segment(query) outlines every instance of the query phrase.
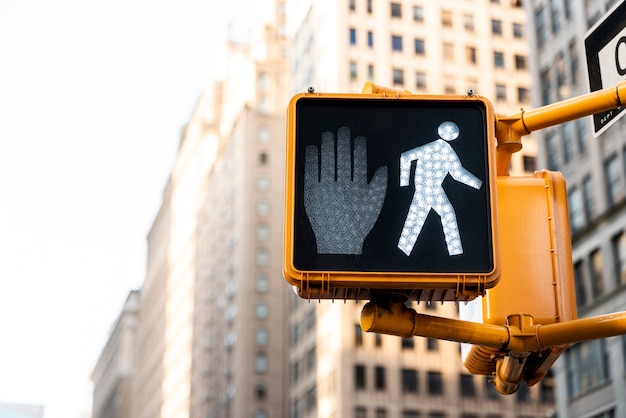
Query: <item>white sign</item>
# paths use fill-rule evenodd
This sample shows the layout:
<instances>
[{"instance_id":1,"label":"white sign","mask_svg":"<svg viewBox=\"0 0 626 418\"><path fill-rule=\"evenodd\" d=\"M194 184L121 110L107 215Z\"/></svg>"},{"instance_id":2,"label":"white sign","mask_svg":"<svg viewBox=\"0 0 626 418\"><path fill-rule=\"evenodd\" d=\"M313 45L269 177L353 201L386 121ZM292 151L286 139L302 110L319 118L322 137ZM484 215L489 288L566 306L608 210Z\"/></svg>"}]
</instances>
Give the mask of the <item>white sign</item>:
<instances>
[{"instance_id":1,"label":"white sign","mask_svg":"<svg viewBox=\"0 0 626 418\"><path fill-rule=\"evenodd\" d=\"M623 1L606 14L585 36L585 45L589 86L591 92L616 86L620 82L626 79L626 1ZM622 107L603 112L593 115L594 136L598 136L624 115Z\"/></svg>"},{"instance_id":2,"label":"white sign","mask_svg":"<svg viewBox=\"0 0 626 418\"><path fill-rule=\"evenodd\" d=\"M626 27L604 47L598 53L599 62L601 63L600 70L602 84L605 88L616 85L620 82L626 79Z\"/></svg>"}]
</instances>

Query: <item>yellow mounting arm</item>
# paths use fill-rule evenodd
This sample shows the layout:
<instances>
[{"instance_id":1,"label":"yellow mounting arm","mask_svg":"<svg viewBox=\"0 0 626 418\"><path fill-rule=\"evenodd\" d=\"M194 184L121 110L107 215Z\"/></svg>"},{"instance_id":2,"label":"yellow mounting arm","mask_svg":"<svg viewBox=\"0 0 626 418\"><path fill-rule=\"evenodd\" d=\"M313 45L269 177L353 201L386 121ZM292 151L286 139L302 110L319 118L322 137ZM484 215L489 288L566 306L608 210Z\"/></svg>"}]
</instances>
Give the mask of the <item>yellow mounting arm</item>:
<instances>
[{"instance_id":1,"label":"yellow mounting arm","mask_svg":"<svg viewBox=\"0 0 626 418\"><path fill-rule=\"evenodd\" d=\"M622 81L614 87L601 90L528 111L522 109L519 113L508 116L502 116L496 115L496 126L497 152L496 160L498 176L507 175L512 153L519 151L522 147L521 137L537 130L552 126L586 116L620 107L626 104L626 81Z\"/></svg>"}]
</instances>

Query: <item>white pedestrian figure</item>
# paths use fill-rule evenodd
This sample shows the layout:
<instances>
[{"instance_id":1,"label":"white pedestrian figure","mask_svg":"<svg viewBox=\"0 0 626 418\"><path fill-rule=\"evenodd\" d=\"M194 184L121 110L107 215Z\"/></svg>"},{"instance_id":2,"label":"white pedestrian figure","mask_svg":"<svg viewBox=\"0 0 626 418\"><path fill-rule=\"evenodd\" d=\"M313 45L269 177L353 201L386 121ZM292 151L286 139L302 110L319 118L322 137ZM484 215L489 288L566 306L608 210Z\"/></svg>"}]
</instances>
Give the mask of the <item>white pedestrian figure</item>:
<instances>
[{"instance_id":1,"label":"white pedestrian figure","mask_svg":"<svg viewBox=\"0 0 626 418\"><path fill-rule=\"evenodd\" d=\"M458 255L464 253L459 233L455 210L449 200L442 186L445 177L449 174L457 181L479 190L483 182L465 169L462 165L456 153L447 141L455 140L459 134L459 127L453 122L447 121L440 124L438 128L439 139L402 153L400 159L400 186L408 186L410 181L411 162L416 160L416 166L414 178L415 191L402 232L399 239L398 246L406 255L410 255L429 213L432 208L440 217L449 255Z\"/></svg>"}]
</instances>

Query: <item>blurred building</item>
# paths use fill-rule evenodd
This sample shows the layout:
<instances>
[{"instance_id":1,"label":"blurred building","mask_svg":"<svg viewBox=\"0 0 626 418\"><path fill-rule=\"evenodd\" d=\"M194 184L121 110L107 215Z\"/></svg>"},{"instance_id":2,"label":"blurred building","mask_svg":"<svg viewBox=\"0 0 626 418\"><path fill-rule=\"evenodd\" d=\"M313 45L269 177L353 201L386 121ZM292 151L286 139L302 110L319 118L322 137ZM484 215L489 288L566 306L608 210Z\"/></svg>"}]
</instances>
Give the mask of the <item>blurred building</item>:
<instances>
[{"instance_id":1,"label":"blurred building","mask_svg":"<svg viewBox=\"0 0 626 418\"><path fill-rule=\"evenodd\" d=\"M520 1L502 0L461 0L441 2L404 0L389 1L371 0L287 1L288 19L290 94L303 92L311 85L318 92L360 92L366 82L419 93L438 94L466 94L470 89L493 102L495 112L506 115L519 112L520 107L529 106L531 79L529 72L526 16ZM459 344L423 338L406 339L362 333L359 320L363 303L336 301L306 302L292 296L290 307L290 417L295 418L322 417L387 418L444 417L544 417L554 412L552 377L531 388L523 384L515 396L499 396L487 378L469 374L461 364ZM524 139L524 150L513 156L511 173L517 175L535 170L535 144L531 137ZM457 318L457 306L451 303L441 305L422 303L414 308L419 312Z\"/></svg>"},{"instance_id":2,"label":"blurred building","mask_svg":"<svg viewBox=\"0 0 626 418\"><path fill-rule=\"evenodd\" d=\"M132 383L134 359L135 341L137 330L137 318L140 296L139 291L130 291L119 316L113 325L107 341L98 359L91 376L93 384L92 418L132 418L131 410L132 394Z\"/></svg>"},{"instance_id":3,"label":"blurred building","mask_svg":"<svg viewBox=\"0 0 626 418\"><path fill-rule=\"evenodd\" d=\"M539 154L538 166L563 172L568 184L568 200L572 238L578 315L582 317L626 310L626 122L624 118L594 139L591 118L587 117L536 132ZM529 19L529 36L535 107L589 93L584 42L585 35L617 1L529 0L524 3ZM605 418L626 416L626 335L572 345L555 365L557 384L557 409L560 417L590 417Z\"/></svg>"},{"instance_id":4,"label":"blurred building","mask_svg":"<svg viewBox=\"0 0 626 418\"><path fill-rule=\"evenodd\" d=\"M39 405L24 404L8 403L0 403L0 418L43 418L44 412L44 407Z\"/></svg>"},{"instance_id":5,"label":"blurred building","mask_svg":"<svg viewBox=\"0 0 626 418\"><path fill-rule=\"evenodd\" d=\"M262 418L287 416L285 395L288 391L286 369L286 305L290 289L284 284L281 271L282 237L282 178L284 158L286 92L284 8L276 7L272 22L252 33L247 43L230 42L226 55L215 63L226 68L203 92L182 135L178 155L163 195L163 201L148 236L147 274L141 290L133 386L132 417L193 417L212 418L249 417Z\"/></svg>"}]
</instances>

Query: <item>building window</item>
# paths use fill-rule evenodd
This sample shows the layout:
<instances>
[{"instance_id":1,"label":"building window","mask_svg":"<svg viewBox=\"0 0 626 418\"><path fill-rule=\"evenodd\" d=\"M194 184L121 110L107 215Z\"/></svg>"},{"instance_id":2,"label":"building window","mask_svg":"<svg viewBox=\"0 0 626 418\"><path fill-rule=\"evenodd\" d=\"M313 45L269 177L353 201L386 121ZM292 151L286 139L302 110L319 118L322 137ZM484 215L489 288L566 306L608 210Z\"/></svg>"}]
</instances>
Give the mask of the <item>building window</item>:
<instances>
[{"instance_id":1,"label":"building window","mask_svg":"<svg viewBox=\"0 0 626 418\"><path fill-rule=\"evenodd\" d=\"M401 341L401 347L403 350L406 349L413 349L414 347L414 340L411 338L402 338Z\"/></svg>"},{"instance_id":2,"label":"building window","mask_svg":"<svg viewBox=\"0 0 626 418\"><path fill-rule=\"evenodd\" d=\"M577 307L582 307L587 303L587 299L585 287L585 278L582 261L579 261L573 264L576 299L576 303Z\"/></svg>"},{"instance_id":3,"label":"building window","mask_svg":"<svg viewBox=\"0 0 626 418\"><path fill-rule=\"evenodd\" d=\"M558 171L560 164L560 154L556 136L554 131L549 131L546 135L545 139L546 147L548 162L548 169L554 171Z\"/></svg>"},{"instance_id":4,"label":"building window","mask_svg":"<svg viewBox=\"0 0 626 418\"><path fill-rule=\"evenodd\" d=\"M506 85L500 84L496 84L496 99L499 101L506 101L507 99L507 94Z\"/></svg>"},{"instance_id":5,"label":"building window","mask_svg":"<svg viewBox=\"0 0 626 418\"><path fill-rule=\"evenodd\" d=\"M269 129L266 127L260 127L258 131L258 141L261 143L265 144L269 142L269 137L270 137L269 133Z\"/></svg>"},{"instance_id":6,"label":"building window","mask_svg":"<svg viewBox=\"0 0 626 418\"><path fill-rule=\"evenodd\" d=\"M365 407L361 406L357 406L356 408L355 406L355 413L354 417L357 418L367 418L367 410Z\"/></svg>"},{"instance_id":7,"label":"building window","mask_svg":"<svg viewBox=\"0 0 626 418\"><path fill-rule=\"evenodd\" d=\"M423 22L424 20L424 10L423 6L414 6L413 9L413 20L419 22Z\"/></svg>"},{"instance_id":8,"label":"building window","mask_svg":"<svg viewBox=\"0 0 626 418\"><path fill-rule=\"evenodd\" d=\"M570 75L573 85L577 85L580 81L579 57L576 42L574 39L568 46L569 58Z\"/></svg>"},{"instance_id":9,"label":"building window","mask_svg":"<svg viewBox=\"0 0 626 418\"><path fill-rule=\"evenodd\" d=\"M307 352L306 357L306 363L307 371L310 371L314 369L316 364L316 347L314 346Z\"/></svg>"},{"instance_id":10,"label":"building window","mask_svg":"<svg viewBox=\"0 0 626 418\"><path fill-rule=\"evenodd\" d=\"M418 393L418 374L417 370L413 369L401 369L401 377L402 393Z\"/></svg>"},{"instance_id":11,"label":"building window","mask_svg":"<svg viewBox=\"0 0 626 418\"><path fill-rule=\"evenodd\" d=\"M349 37L350 45L356 45L357 42L356 37L356 29L352 28L350 28L349 31Z\"/></svg>"},{"instance_id":12,"label":"building window","mask_svg":"<svg viewBox=\"0 0 626 418\"><path fill-rule=\"evenodd\" d=\"M441 22L443 27L447 27L449 28L453 26L452 12L449 10L442 10L441 13Z\"/></svg>"},{"instance_id":13,"label":"building window","mask_svg":"<svg viewBox=\"0 0 626 418\"><path fill-rule=\"evenodd\" d=\"M259 346L266 346L268 342L268 333L267 329L263 328L258 328L256 329L255 338L256 344Z\"/></svg>"},{"instance_id":14,"label":"building window","mask_svg":"<svg viewBox=\"0 0 626 418\"><path fill-rule=\"evenodd\" d=\"M528 403L530 400L530 390L528 386L524 384L520 384L518 390L516 393L517 402L522 403Z\"/></svg>"},{"instance_id":15,"label":"building window","mask_svg":"<svg viewBox=\"0 0 626 418\"><path fill-rule=\"evenodd\" d=\"M439 343L438 345L439 340L434 338L427 338L427 350L430 351L438 351L439 347Z\"/></svg>"},{"instance_id":16,"label":"building window","mask_svg":"<svg viewBox=\"0 0 626 418\"><path fill-rule=\"evenodd\" d=\"M393 84L396 85L403 85L404 83L404 71L401 69L393 69L392 72L393 80Z\"/></svg>"},{"instance_id":17,"label":"building window","mask_svg":"<svg viewBox=\"0 0 626 418\"><path fill-rule=\"evenodd\" d=\"M603 274L603 262L601 250L597 249L590 254L589 260L590 276L592 288L593 296L595 298L604 294L605 290Z\"/></svg>"},{"instance_id":18,"label":"building window","mask_svg":"<svg viewBox=\"0 0 626 418\"><path fill-rule=\"evenodd\" d=\"M464 28L467 32L474 32L475 29L473 15L471 14L466 14L463 16Z\"/></svg>"},{"instance_id":19,"label":"building window","mask_svg":"<svg viewBox=\"0 0 626 418\"><path fill-rule=\"evenodd\" d=\"M381 407L377 407L375 411L375 418L387 418L387 411L385 408Z\"/></svg>"},{"instance_id":20,"label":"building window","mask_svg":"<svg viewBox=\"0 0 626 418\"><path fill-rule=\"evenodd\" d=\"M382 347L382 335L378 333L375 333L375 347L379 348Z\"/></svg>"},{"instance_id":21,"label":"building window","mask_svg":"<svg viewBox=\"0 0 626 418\"><path fill-rule=\"evenodd\" d=\"M551 31L554 35L560 31L560 14L555 0L549 0L550 6Z\"/></svg>"},{"instance_id":22,"label":"building window","mask_svg":"<svg viewBox=\"0 0 626 418\"><path fill-rule=\"evenodd\" d=\"M269 204L266 199L261 199L257 204L257 211L258 215L262 216L266 216L269 212Z\"/></svg>"},{"instance_id":23,"label":"building window","mask_svg":"<svg viewBox=\"0 0 626 418\"><path fill-rule=\"evenodd\" d=\"M256 305L255 311L255 315L257 319L267 319L269 312L268 304L262 301L258 301Z\"/></svg>"},{"instance_id":24,"label":"building window","mask_svg":"<svg viewBox=\"0 0 626 418\"><path fill-rule=\"evenodd\" d=\"M574 126L572 122L568 122L561 125L561 133L563 140L564 155L564 159L565 163L569 163L574 157L575 152L576 148L576 139L574 133Z\"/></svg>"},{"instance_id":25,"label":"building window","mask_svg":"<svg viewBox=\"0 0 626 418\"><path fill-rule=\"evenodd\" d=\"M470 374L460 374L460 392L462 397L476 397L476 390L474 382L474 377Z\"/></svg>"},{"instance_id":26,"label":"building window","mask_svg":"<svg viewBox=\"0 0 626 418\"><path fill-rule=\"evenodd\" d=\"M621 336L622 341L622 345L623 361L625 369L626 372L626 334L625 334Z\"/></svg>"},{"instance_id":27,"label":"building window","mask_svg":"<svg viewBox=\"0 0 626 418\"><path fill-rule=\"evenodd\" d=\"M585 225L584 211L583 206L583 200L581 191L577 188L574 187L570 189L568 194L569 212L569 216L571 229L573 234L575 234L583 229Z\"/></svg>"},{"instance_id":28,"label":"building window","mask_svg":"<svg viewBox=\"0 0 626 418\"><path fill-rule=\"evenodd\" d=\"M415 54L420 55L424 55L425 53L425 44L424 39L414 39L414 48Z\"/></svg>"},{"instance_id":29,"label":"building window","mask_svg":"<svg viewBox=\"0 0 626 418\"><path fill-rule=\"evenodd\" d=\"M537 48L542 49L546 42L546 32L545 13L543 7L540 7L535 10L535 15L534 13L535 18L536 36Z\"/></svg>"},{"instance_id":30,"label":"building window","mask_svg":"<svg viewBox=\"0 0 626 418\"><path fill-rule=\"evenodd\" d=\"M541 95L542 105L548 105L551 101L551 73L550 68L545 68L541 73L540 77L541 81L541 86L540 84L541 91Z\"/></svg>"},{"instance_id":31,"label":"building window","mask_svg":"<svg viewBox=\"0 0 626 418\"><path fill-rule=\"evenodd\" d=\"M615 205L624 199L625 191L624 182L620 162L616 155L612 155L605 163L606 177L610 205Z\"/></svg>"},{"instance_id":32,"label":"building window","mask_svg":"<svg viewBox=\"0 0 626 418\"><path fill-rule=\"evenodd\" d=\"M261 248L257 250L257 265L260 266L267 266L269 262L269 255L266 249L262 248Z\"/></svg>"},{"instance_id":33,"label":"building window","mask_svg":"<svg viewBox=\"0 0 626 418\"><path fill-rule=\"evenodd\" d=\"M493 56L494 58L494 66L497 68L503 68L505 67L504 54L503 52L495 51L494 52Z\"/></svg>"},{"instance_id":34,"label":"building window","mask_svg":"<svg viewBox=\"0 0 626 418\"><path fill-rule=\"evenodd\" d=\"M381 366L376 366L375 369L375 389L378 391L384 391L386 388L386 377L385 368Z\"/></svg>"},{"instance_id":35,"label":"building window","mask_svg":"<svg viewBox=\"0 0 626 418\"><path fill-rule=\"evenodd\" d=\"M584 118L580 118L575 121L577 130L577 135L579 151L581 154L585 154L587 149L587 129L586 124L583 119Z\"/></svg>"},{"instance_id":36,"label":"building window","mask_svg":"<svg viewBox=\"0 0 626 418\"><path fill-rule=\"evenodd\" d=\"M255 363L255 371L259 373L265 373L268 369L268 361L267 357L264 352L259 352L256 354Z\"/></svg>"},{"instance_id":37,"label":"building window","mask_svg":"<svg viewBox=\"0 0 626 418\"><path fill-rule=\"evenodd\" d=\"M491 23L492 34L500 36L502 35L502 21L497 19L493 19L492 18Z\"/></svg>"},{"instance_id":38,"label":"building window","mask_svg":"<svg viewBox=\"0 0 626 418\"><path fill-rule=\"evenodd\" d=\"M555 404L555 391L554 384L555 386L555 381L552 370L549 370L547 374L544 378L540 383L540 402L548 404Z\"/></svg>"},{"instance_id":39,"label":"building window","mask_svg":"<svg viewBox=\"0 0 626 418\"><path fill-rule=\"evenodd\" d=\"M402 41L402 37L393 35L391 39L392 49L394 51L400 52L403 50Z\"/></svg>"},{"instance_id":40,"label":"building window","mask_svg":"<svg viewBox=\"0 0 626 418\"><path fill-rule=\"evenodd\" d=\"M585 217L589 223L593 220L595 213L595 202L594 197L593 182L590 176L586 176L583 180L583 194Z\"/></svg>"},{"instance_id":41,"label":"building window","mask_svg":"<svg viewBox=\"0 0 626 418\"><path fill-rule=\"evenodd\" d=\"M566 352L566 366L568 389L568 396L572 398L588 392L597 387L605 383L609 378L608 356L606 350L604 339L599 339L570 346Z\"/></svg>"},{"instance_id":42,"label":"building window","mask_svg":"<svg viewBox=\"0 0 626 418\"><path fill-rule=\"evenodd\" d=\"M367 44L369 48L373 48L373 41L374 43L373 37L373 33L372 31L368 31L367 34Z\"/></svg>"},{"instance_id":43,"label":"building window","mask_svg":"<svg viewBox=\"0 0 626 418\"><path fill-rule=\"evenodd\" d=\"M355 332L355 346L358 347L362 347L363 345L363 334L361 326L359 324L355 324L354 328Z\"/></svg>"},{"instance_id":44,"label":"building window","mask_svg":"<svg viewBox=\"0 0 626 418\"><path fill-rule=\"evenodd\" d=\"M269 188L269 177L266 175L260 175L257 180L257 188L258 190L263 192L268 190Z\"/></svg>"},{"instance_id":45,"label":"building window","mask_svg":"<svg viewBox=\"0 0 626 418\"><path fill-rule=\"evenodd\" d=\"M517 70L526 70L527 68L527 60L526 56L520 55L515 55L515 66Z\"/></svg>"},{"instance_id":46,"label":"building window","mask_svg":"<svg viewBox=\"0 0 626 418\"><path fill-rule=\"evenodd\" d=\"M267 397L267 385L263 382L258 382L255 386L254 391L255 389L255 395L257 399L258 400L265 400Z\"/></svg>"},{"instance_id":47,"label":"building window","mask_svg":"<svg viewBox=\"0 0 626 418\"><path fill-rule=\"evenodd\" d=\"M524 37L524 29L522 24L518 23L513 23L513 34L514 38L521 39Z\"/></svg>"},{"instance_id":48,"label":"building window","mask_svg":"<svg viewBox=\"0 0 626 418\"><path fill-rule=\"evenodd\" d=\"M492 382L493 379L489 376L484 377L485 388L484 386L485 392L485 397L488 399L496 400L500 399L500 395L495 386Z\"/></svg>"},{"instance_id":49,"label":"building window","mask_svg":"<svg viewBox=\"0 0 626 418\"><path fill-rule=\"evenodd\" d=\"M305 409L308 413L309 412L315 409L317 402L317 386L312 386L312 387L308 389L306 393Z\"/></svg>"},{"instance_id":50,"label":"building window","mask_svg":"<svg viewBox=\"0 0 626 418\"><path fill-rule=\"evenodd\" d=\"M266 97L261 97L259 100L258 105L258 109L259 113L263 114L267 114L268 112L268 102Z\"/></svg>"},{"instance_id":51,"label":"building window","mask_svg":"<svg viewBox=\"0 0 626 418\"><path fill-rule=\"evenodd\" d=\"M355 11L356 9L356 0L349 0L349 10L351 11Z\"/></svg>"},{"instance_id":52,"label":"building window","mask_svg":"<svg viewBox=\"0 0 626 418\"><path fill-rule=\"evenodd\" d=\"M268 154L265 152L261 152L259 155L259 161L261 165L266 165L268 161Z\"/></svg>"},{"instance_id":53,"label":"building window","mask_svg":"<svg viewBox=\"0 0 626 418\"><path fill-rule=\"evenodd\" d=\"M256 288L258 292L263 293L267 292L269 288L269 281L267 276L265 273L261 273L257 275L256 280Z\"/></svg>"},{"instance_id":54,"label":"building window","mask_svg":"<svg viewBox=\"0 0 626 418\"><path fill-rule=\"evenodd\" d=\"M373 10L372 5L372 0L367 0L366 5L367 3L367 13L370 14L371 14Z\"/></svg>"},{"instance_id":55,"label":"building window","mask_svg":"<svg viewBox=\"0 0 626 418\"><path fill-rule=\"evenodd\" d=\"M569 89L567 85L566 74L566 68L564 56L562 52L559 52L554 59L554 68L556 72L556 91L558 100L563 100L569 93Z\"/></svg>"},{"instance_id":56,"label":"building window","mask_svg":"<svg viewBox=\"0 0 626 418\"><path fill-rule=\"evenodd\" d=\"M261 409L258 409L255 411L254 418L268 418L267 412L265 410Z\"/></svg>"},{"instance_id":57,"label":"building window","mask_svg":"<svg viewBox=\"0 0 626 418\"><path fill-rule=\"evenodd\" d=\"M470 64L476 65L477 61L477 52L476 48L472 46L468 46L467 48L466 46L466 61Z\"/></svg>"},{"instance_id":58,"label":"building window","mask_svg":"<svg viewBox=\"0 0 626 418\"><path fill-rule=\"evenodd\" d=\"M366 388L366 381L365 366L363 365L357 364L354 369L355 387L356 390L365 390Z\"/></svg>"},{"instance_id":59,"label":"building window","mask_svg":"<svg viewBox=\"0 0 626 418\"><path fill-rule=\"evenodd\" d=\"M519 103L528 103L530 100L530 96L528 88L522 87L518 87L517 90L517 98Z\"/></svg>"},{"instance_id":60,"label":"building window","mask_svg":"<svg viewBox=\"0 0 626 418\"><path fill-rule=\"evenodd\" d=\"M432 395L439 395L443 393L443 381L441 372L433 371L429 371L427 375L428 387L428 393Z\"/></svg>"},{"instance_id":61,"label":"building window","mask_svg":"<svg viewBox=\"0 0 626 418\"><path fill-rule=\"evenodd\" d=\"M269 226L265 223L259 223L257 227L257 239L260 241L267 241L267 240L269 236Z\"/></svg>"},{"instance_id":62,"label":"building window","mask_svg":"<svg viewBox=\"0 0 626 418\"><path fill-rule=\"evenodd\" d=\"M415 75L416 80L415 85L417 89L426 89L426 74L422 72L416 72Z\"/></svg>"},{"instance_id":63,"label":"building window","mask_svg":"<svg viewBox=\"0 0 626 418\"><path fill-rule=\"evenodd\" d=\"M370 64L368 66L368 79L369 81L373 81L374 79L374 65Z\"/></svg>"},{"instance_id":64,"label":"building window","mask_svg":"<svg viewBox=\"0 0 626 418\"><path fill-rule=\"evenodd\" d=\"M356 62L350 62L350 79L353 80L353 81L357 79L357 66Z\"/></svg>"},{"instance_id":65,"label":"building window","mask_svg":"<svg viewBox=\"0 0 626 418\"><path fill-rule=\"evenodd\" d=\"M259 86L260 90L266 90L268 87L268 78L266 74L264 73L260 73L258 79Z\"/></svg>"},{"instance_id":66,"label":"building window","mask_svg":"<svg viewBox=\"0 0 626 418\"><path fill-rule=\"evenodd\" d=\"M612 238L612 243L614 258L615 268L615 274L616 282L618 286L622 285L626 285L626 233L622 232Z\"/></svg>"},{"instance_id":67,"label":"building window","mask_svg":"<svg viewBox=\"0 0 626 418\"><path fill-rule=\"evenodd\" d=\"M420 411L416 410L410 410L406 409L402 411L402 418L420 418Z\"/></svg>"},{"instance_id":68,"label":"building window","mask_svg":"<svg viewBox=\"0 0 626 418\"><path fill-rule=\"evenodd\" d=\"M449 61L453 61L454 59L454 44L448 42L444 42L443 45L443 54L444 60Z\"/></svg>"},{"instance_id":69,"label":"building window","mask_svg":"<svg viewBox=\"0 0 626 418\"><path fill-rule=\"evenodd\" d=\"M523 170L527 172L534 172L536 169L536 157L528 155L524 155L523 158Z\"/></svg>"},{"instance_id":70,"label":"building window","mask_svg":"<svg viewBox=\"0 0 626 418\"><path fill-rule=\"evenodd\" d=\"M401 3L396 3L392 2L391 5L391 16L394 17L400 18L402 16L401 7Z\"/></svg>"}]
</instances>

